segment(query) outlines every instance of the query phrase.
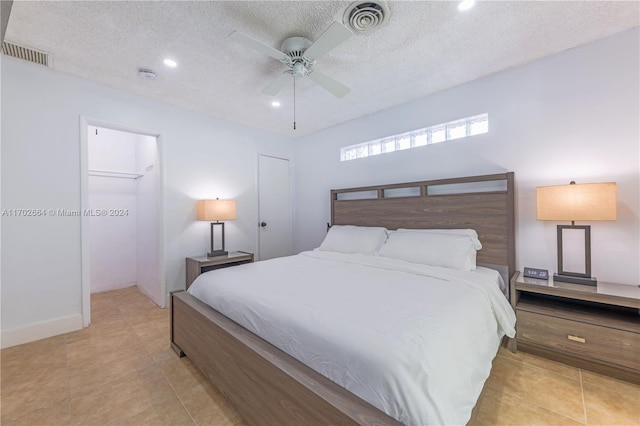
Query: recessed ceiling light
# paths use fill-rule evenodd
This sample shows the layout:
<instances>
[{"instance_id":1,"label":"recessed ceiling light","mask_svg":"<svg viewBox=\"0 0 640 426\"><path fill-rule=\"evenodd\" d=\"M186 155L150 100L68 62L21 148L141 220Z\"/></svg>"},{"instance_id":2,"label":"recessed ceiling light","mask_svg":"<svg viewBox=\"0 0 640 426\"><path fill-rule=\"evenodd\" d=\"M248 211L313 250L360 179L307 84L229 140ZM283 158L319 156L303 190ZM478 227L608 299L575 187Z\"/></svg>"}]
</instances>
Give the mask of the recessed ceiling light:
<instances>
[{"instance_id":1,"label":"recessed ceiling light","mask_svg":"<svg viewBox=\"0 0 640 426\"><path fill-rule=\"evenodd\" d=\"M178 65L177 64L174 60L170 59L166 59L162 62L164 62L164 64L170 67L174 68Z\"/></svg>"},{"instance_id":2,"label":"recessed ceiling light","mask_svg":"<svg viewBox=\"0 0 640 426\"><path fill-rule=\"evenodd\" d=\"M475 0L462 0L458 5L458 10L463 11L464 11L468 10L474 6L475 2Z\"/></svg>"},{"instance_id":3,"label":"recessed ceiling light","mask_svg":"<svg viewBox=\"0 0 640 426\"><path fill-rule=\"evenodd\" d=\"M278 107L281 106L281 103L278 101L274 101L270 104L274 107Z\"/></svg>"}]
</instances>

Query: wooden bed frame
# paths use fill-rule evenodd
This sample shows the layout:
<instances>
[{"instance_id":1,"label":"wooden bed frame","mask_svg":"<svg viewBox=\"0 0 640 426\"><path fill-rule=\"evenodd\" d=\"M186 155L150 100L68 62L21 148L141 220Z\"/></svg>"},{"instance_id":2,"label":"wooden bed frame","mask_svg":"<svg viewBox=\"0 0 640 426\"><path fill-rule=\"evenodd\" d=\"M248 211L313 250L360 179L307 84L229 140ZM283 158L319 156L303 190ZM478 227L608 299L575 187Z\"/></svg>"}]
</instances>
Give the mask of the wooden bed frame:
<instances>
[{"instance_id":1,"label":"wooden bed frame","mask_svg":"<svg viewBox=\"0 0 640 426\"><path fill-rule=\"evenodd\" d=\"M171 293L171 347L181 356L187 356L239 411L249 423L264 425L335 425L350 424L373 425L399 425L399 422L224 316L184 291ZM383 226L389 229L406 228L474 228L478 233L483 247L478 253L478 263L503 268L509 278L515 271L514 206L514 173L490 175L345 189L331 191L331 223L342 225ZM474 422L480 403L476 403L469 424Z\"/></svg>"}]
</instances>

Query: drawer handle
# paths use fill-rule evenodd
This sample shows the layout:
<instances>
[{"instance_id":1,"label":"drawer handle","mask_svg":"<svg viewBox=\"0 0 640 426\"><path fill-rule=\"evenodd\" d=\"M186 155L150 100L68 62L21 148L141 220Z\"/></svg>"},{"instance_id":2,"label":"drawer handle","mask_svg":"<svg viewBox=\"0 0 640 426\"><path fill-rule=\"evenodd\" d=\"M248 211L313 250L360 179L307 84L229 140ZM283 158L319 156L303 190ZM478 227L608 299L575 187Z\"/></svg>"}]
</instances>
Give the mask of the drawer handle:
<instances>
[{"instance_id":1,"label":"drawer handle","mask_svg":"<svg viewBox=\"0 0 640 426\"><path fill-rule=\"evenodd\" d=\"M584 338L572 335L568 335L567 338L572 341L580 343L586 343L586 339Z\"/></svg>"}]
</instances>

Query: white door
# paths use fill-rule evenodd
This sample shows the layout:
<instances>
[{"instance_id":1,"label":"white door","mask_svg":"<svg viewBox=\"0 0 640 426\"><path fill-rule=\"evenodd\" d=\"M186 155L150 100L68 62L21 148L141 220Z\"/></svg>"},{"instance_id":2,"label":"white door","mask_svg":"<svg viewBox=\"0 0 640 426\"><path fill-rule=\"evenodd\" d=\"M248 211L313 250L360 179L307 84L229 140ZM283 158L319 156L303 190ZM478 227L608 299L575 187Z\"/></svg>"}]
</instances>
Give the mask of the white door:
<instances>
[{"instance_id":1,"label":"white door","mask_svg":"<svg viewBox=\"0 0 640 426\"><path fill-rule=\"evenodd\" d=\"M265 260L278 257L292 255L291 191L290 184L290 160L263 155L259 155L258 171L259 213L258 223L259 229L259 260Z\"/></svg>"}]
</instances>

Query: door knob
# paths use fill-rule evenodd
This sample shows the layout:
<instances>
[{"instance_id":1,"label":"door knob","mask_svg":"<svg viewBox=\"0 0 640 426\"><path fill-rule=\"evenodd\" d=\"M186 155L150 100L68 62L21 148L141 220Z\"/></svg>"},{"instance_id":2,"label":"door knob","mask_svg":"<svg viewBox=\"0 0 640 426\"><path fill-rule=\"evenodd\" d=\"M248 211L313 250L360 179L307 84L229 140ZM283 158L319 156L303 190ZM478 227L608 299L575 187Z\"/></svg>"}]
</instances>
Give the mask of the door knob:
<instances>
[{"instance_id":1,"label":"door knob","mask_svg":"<svg viewBox=\"0 0 640 426\"><path fill-rule=\"evenodd\" d=\"M267 225L267 223L265 222L261 222L260 225L262 227L266 227Z\"/></svg>"}]
</instances>

